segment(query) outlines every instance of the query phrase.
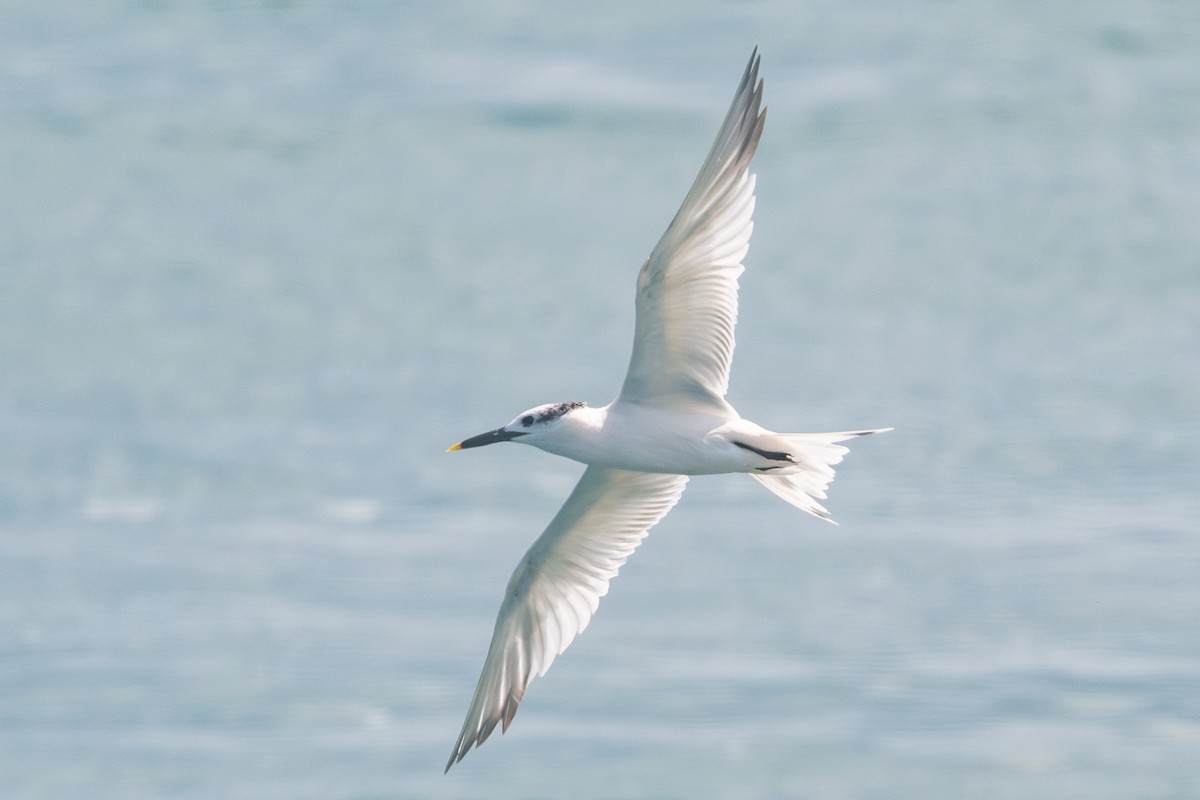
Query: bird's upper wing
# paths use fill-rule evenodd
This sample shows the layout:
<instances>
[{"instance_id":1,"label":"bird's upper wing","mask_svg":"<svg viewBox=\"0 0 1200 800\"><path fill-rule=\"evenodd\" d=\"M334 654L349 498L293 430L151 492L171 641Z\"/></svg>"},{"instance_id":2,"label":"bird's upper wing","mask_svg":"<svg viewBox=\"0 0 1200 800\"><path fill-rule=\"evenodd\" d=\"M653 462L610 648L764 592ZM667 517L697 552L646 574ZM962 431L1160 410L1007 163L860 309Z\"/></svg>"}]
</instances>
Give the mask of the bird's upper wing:
<instances>
[{"instance_id":1,"label":"bird's upper wing","mask_svg":"<svg viewBox=\"0 0 1200 800\"><path fill-rule=\"evenodd\" d=\"M724 410L737 312L737 282L751 235L755 179L748 170L762 132L766 110L760 110L763 83L757 78L759 59L756 51L752 56L716 140L684 202L638 274L634 349L619 399L644 405L661 405L675 409Z\"/></svg>"},{"instance_id":2,"label":"bird's upper wing","mask_svg":"<svg viewBox=\"0 0 1200 800\"><path fill-rule=\"evenodd\" d=\"M589 466L557 515L524 556L509 581L481 675L463 727L445 770L463 758L470 748L482 744L500 722L506 731L530 682L547 670L552 662L587 625L618 570L650 530L677 502L687 483L687 476L637 472Z\"/></svg>"}]
</instances>

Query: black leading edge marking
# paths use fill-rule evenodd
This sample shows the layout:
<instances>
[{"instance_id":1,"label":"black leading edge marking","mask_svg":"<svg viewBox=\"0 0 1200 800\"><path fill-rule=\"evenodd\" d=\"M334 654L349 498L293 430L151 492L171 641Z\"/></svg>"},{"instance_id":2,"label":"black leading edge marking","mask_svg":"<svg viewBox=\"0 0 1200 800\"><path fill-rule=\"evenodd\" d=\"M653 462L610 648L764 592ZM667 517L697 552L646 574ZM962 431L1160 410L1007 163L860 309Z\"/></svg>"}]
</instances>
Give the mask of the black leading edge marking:
<instances>
[{"instance_id":1,"label":"black leading edge marking","mask_svg":"<svg viewBox=\"0 0 1200 800\"><path fill-rule=\"evenodd\" d=\"M766 451L738 441L731 441L734 445L753 452L761 456L770 460L785 461L796 463L795 459L788 453L777 451ZM776 467L769 467L768 469L778 468Z\"/></svg>"}]
</instances>

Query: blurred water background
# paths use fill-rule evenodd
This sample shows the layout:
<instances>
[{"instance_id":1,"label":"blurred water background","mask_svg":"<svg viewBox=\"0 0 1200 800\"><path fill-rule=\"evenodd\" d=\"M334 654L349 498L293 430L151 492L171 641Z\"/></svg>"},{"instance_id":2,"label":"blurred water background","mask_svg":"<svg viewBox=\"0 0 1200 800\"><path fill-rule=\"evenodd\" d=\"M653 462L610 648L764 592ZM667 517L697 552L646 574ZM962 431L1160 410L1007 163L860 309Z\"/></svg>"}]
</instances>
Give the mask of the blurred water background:
<instances>
[{"instance_id":1,"label":"blurred water background","mask_svg":"<svg viewBox=\"0 0 1200 800\"><path fill-rule=\"evenodd\" d=\"M53 2L0 6L0 793L6 798L1032 798L1200 797L1200 9L1192 2L797 2L695 3ZM895 432L856 444L828 501L840 528L806 517L740 476L700 478L622 572L590 629L530 691L512 730L441 775L477 677L507 574L568 493L580 467L524 447L444 454L445 447L543 401L612 399L623 375L632 329L633 276L692 181L754 44L762 48L769 118L760 153L757 225L745 276L731 399L744 415L782 431L895 425Z\"/></svg>"}]
</instances>

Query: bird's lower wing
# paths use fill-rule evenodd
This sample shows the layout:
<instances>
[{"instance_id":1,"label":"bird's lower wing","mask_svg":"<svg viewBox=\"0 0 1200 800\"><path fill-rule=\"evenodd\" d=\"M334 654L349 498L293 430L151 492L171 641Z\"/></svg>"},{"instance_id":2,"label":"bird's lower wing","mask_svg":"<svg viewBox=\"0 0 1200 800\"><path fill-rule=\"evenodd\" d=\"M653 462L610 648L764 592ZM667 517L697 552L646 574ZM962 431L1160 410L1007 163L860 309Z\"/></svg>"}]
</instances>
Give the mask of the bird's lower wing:
<instances>
[{"instance_id":1,"label":"bird's lower wing","mask_svg":"<svg viewBox=\"0 0 1200 800\"><path fill-rule=\"evenodd\" d=\"M482 745L499 722L506 731L530 682L547 670L552 662L587 625L614 576L651 529L675 505L685 488L687 476L637 472L589 466L557 515L525 554L508 583L482 673L463 727L445 770L463 758L472 746Z\"/></svg>"},{"instance_id":2,"label":"bird's lower wing","mask_svg":"<svg viewBox=\"0 0 1200 800\"><path fill-rule=\"evenodd\" d=\"M637 282L635 339L627 375L619 397L625 401L676 408L724 409L736 324L738 283L752 230L755 178L748 170L764 126L766 109L761 107L762 84L758 77L759 58L756 52L751 58L715 142L683 204L640 271Z\"/></svg>"}]
</instances>

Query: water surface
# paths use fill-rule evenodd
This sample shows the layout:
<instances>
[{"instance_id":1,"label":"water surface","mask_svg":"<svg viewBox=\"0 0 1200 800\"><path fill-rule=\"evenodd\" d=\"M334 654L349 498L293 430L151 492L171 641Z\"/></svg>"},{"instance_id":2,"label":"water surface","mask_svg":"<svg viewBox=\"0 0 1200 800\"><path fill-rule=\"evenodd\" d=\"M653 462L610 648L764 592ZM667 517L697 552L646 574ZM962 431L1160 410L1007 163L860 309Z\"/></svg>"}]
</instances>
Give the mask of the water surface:
<instances>
[{"instance_id":1,"label":"water surface","mask_svg":"<svg viewBox=\"0 0 1200 800\"><path fill-rule=\"evenodd\" d=\"M936 3L658 4L640 10L530 3L512 5L24 3L0 11L0 631L0 781L6 797L354 798L425 797L1184 798L1200 793L1200 491L1200 94L1198 14L1189 3L948 5ZM478 672L507 574L567 494L580 467L522 447L444 454L445 446L546 400L611 400L628 359L634 273L687 190L753 45L762 47L770 115L760 154L757 224L745 279L731 399L746 416L783 431L896 426L854 448L828 502L841 528L807 518L737 475L699 479L623 571L589 630L531 689L513 729L441 776Z\"/></svg>"}]
</instances>

